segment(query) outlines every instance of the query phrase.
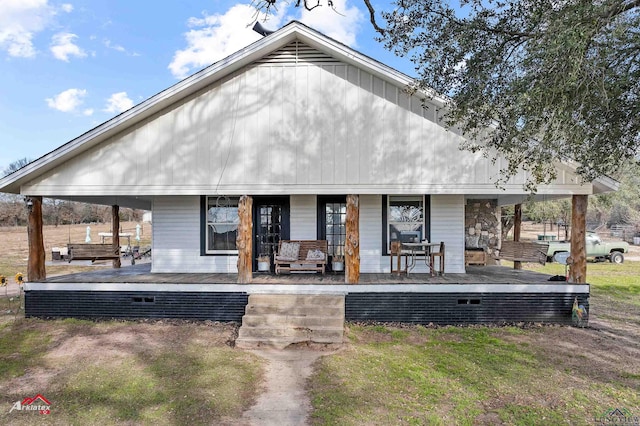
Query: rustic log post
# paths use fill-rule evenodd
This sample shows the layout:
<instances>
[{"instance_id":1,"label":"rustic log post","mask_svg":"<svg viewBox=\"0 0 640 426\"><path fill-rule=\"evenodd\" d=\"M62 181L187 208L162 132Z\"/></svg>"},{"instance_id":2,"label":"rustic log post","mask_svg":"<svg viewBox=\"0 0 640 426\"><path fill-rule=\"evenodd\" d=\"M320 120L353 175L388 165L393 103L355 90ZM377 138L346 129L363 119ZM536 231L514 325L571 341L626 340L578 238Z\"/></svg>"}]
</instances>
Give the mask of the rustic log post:
<instances>
[{"instance_id":1,"label":"rustic log post","mask_svg":"<svg viewBox=\"0 0 640 426\"><path fill-rule=\"evenodd\" d=\"M359 282L360 268L359 241L359 195L347 195L346 200L347 204L346 217L346 229L345 252L345 282L348 284L355 284Z\"/></svg>"},{"instance_id":2,"label":"rustic log post","mask_svg":"<svg viewBox=\"0 0 640 426\"><path fill-rule=\"evenodd\" d=\"M252 275L253 261L252 257L253 225L252 215L253 205L253 201L251 197L245 195L240 198L238 206L239 223L236 243L238 251L238 255L237 268L238 270L237 283L250 283L252 280Z\"/></svg>"},{"instance_id":3,"label":"rustic log post","mask_svg":"<svg viewBox=\"0 0 640 426\"><path fill-rule=\"evenodd\" d=\"M42 198L43 197L27 197L28 219L27 231L28 235L28 250L29 248L27 271L27 280L32 282L37 281L41 281L46 278L45 261L45 256L43 238Z\"/></svg>"},{"instance_id":4,"label":"rustic log post","mask_svg":"<svg viewBox=\"0 0 640 426\"><path fill-rule=\"evenodd\" d=\"M118 205L112 205L112 248L117 251L118 254L120 254L120 240L119 236L120 230L119 207ZM117 259L113 259L112 266L114 268L121 268L121 261L119 256Z\"/></svg>"},{"instance_id":5,"label":"rustic log post","mask_svg":"<svg viewBox=\"0 0 640 426\"><path fill-rule=\"evenodd\" d=\"M522 214L522 205L517 203L514 207L514 232L513 236L514 242L520 241L521 232ZM518 261L514 261L514 269L518 270L522 270L522 262Z\"/></svg>"},{"instance_id":6,"label":"rustic log post","mask_svg":"<svg viewBox=\"0 0 640 426\"><path fill-rule=\"evenodd\" d=\"M569 281L573 283L586 283L587 270L586 253L586 216L588 204L588 195L574 195L572 198L572 216L571 223L572 227L570 248L571 258L569 273Z\"/></svg>"}]
</instances>

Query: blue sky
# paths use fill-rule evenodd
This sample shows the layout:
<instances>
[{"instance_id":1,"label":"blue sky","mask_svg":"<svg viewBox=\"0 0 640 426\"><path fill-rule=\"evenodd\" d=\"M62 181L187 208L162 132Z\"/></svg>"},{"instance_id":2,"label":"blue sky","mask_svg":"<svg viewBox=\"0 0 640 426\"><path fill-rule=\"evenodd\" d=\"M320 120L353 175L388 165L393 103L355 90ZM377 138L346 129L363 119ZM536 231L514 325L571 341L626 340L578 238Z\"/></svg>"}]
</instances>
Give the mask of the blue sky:
<instances>
[{"instance_id":1,"label":"blue sky","mask_svg":"<svg viewBox=\"0 0 640 426\"><path fill-rule=\"evenodd\" d=\"M208 65L240 49L261 37L251 30L255 11L248 3L214 0L170 0L162 2L141 0L0 0L0 172L12 162L22 158L36 159ZM276 30L294 18L371 57L413 76L413 66L408 60L395 57L375 41L364 3L358 1L334 0L334 5L341 15L324 6L309 12L284 4L263 26ZM391 3L373 3L380 8L389 8Z\"/></svg>"}]
</instances>

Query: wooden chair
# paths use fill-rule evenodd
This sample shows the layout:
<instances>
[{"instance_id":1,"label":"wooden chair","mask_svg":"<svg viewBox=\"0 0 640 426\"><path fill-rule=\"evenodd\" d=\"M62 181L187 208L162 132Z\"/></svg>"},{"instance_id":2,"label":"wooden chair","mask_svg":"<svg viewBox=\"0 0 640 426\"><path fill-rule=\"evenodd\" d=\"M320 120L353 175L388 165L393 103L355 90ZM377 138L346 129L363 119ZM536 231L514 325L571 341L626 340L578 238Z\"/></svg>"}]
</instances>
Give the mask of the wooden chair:
<instances>
[{"instance_id":1,"label":"wooden chair","mask_svg":"<svg viewBox=\"0 0 640 426\"><path fill-rule=\"evenodd\" d=\"M403 273L407 274L408 262L407 254L402 252L402 243L399 241L394 241L390 243L390 270L392 274L396 272L399 276L402 272ZM394 256L397 257L397 267L394 271ZM403 270L402 268L402 259L403 255L405 258L405 265Z\"/></svg>"},{"instance_id":2,"label":"wooden chair","mask_svg":"<svg viewBox=\"0 0 640 426\"><path fill-rule=\"evenodd\" d=\"M431 276L435 276L436 273L435 268L435 258L439 256L439 267L437 272L441 275L444 276L445 258L445 246L444 242L440 242L440 246L438 251L430 251L429 255L430 259L429 266L430 266Z\"/></svg>"}]
</instances>

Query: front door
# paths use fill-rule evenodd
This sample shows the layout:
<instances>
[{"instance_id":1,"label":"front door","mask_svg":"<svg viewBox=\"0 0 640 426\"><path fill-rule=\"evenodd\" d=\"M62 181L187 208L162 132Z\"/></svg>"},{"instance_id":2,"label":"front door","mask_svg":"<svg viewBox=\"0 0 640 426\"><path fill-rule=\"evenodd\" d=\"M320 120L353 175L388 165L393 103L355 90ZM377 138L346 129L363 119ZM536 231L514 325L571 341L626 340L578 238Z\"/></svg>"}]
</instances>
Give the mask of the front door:
<instances>
[{"instance_id":1,"label":"front door","mask_svg":"<svg viewBox=\"0 0 640 426\"><path fill-rule=\"evenodd\" d=\"M270 265L270 270L273 270L273 253L277 251L278 245L280 240L286 240L290 238L289 201L289 197L254 197L254 210L253 214L254 222L254 271L258 271L258 259L269 259Z\"/></svg>"},{"instance_id":2,"label":"front door","mask_svg":"<svg viewBox=\"0 0 640 426\"><path fill-rule=\"evenodd\" d=\"M318 198L318 235L320 239L326 239L328 243L329 266L331 269L332 261L342 258L343 261L345 243L346 239L346 196L322 196Z\"/></svg>"}]
</instances>

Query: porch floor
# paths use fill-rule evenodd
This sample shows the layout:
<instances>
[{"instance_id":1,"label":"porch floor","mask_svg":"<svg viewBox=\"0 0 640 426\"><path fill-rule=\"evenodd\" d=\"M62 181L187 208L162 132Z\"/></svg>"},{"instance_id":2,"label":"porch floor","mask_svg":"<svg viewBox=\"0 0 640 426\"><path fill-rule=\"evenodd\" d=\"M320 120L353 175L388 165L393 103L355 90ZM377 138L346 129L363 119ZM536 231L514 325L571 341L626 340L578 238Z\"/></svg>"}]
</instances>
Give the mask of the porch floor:
<instances>
[{"instance_id":1,"label":"porch floor","mask_svg":"<svg viewBox=\"0 0 640 426\"><path fill-rule=\"evenodd\" d=\"M549 282L549 275L526 270L515 270L509 267L501 266L467 266L467 274L449 274L433 277L429 274L418 274L401 275L386 273L364 273L360 275L360 284L374 285L403 284L562 284L558 282ZM151 273L151 264L140 264L132 266L124 266L119 269L109 269L58 276L47 278L43 283L133 283L176 284L237 284L237 274L205 273ZM304 273L297 273L278 275L259 273L254 273L251 284L274 284L285 285L289 284L302 285L344 285L344 275L329 273L325 275Z\"/></svg>"}]
</instances>

